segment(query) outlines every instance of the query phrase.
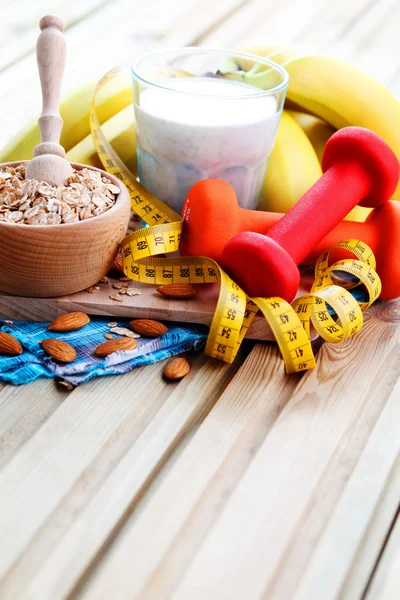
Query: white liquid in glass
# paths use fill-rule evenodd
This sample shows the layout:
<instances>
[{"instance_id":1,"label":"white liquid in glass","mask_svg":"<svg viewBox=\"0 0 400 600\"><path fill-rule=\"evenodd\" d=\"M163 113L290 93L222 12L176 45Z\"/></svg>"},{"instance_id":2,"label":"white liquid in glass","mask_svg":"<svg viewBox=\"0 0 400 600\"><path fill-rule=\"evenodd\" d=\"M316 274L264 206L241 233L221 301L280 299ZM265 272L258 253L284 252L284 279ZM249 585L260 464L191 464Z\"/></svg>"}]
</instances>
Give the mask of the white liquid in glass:
<instances>
[{"instance_id":1,"label":"white liquid in glass","mask_svg":"<svg viewBox=\"0 0 400 600\"><path fill-rule=\"evenodd\" d=\"M265 173L268 156L273 147L280 116L278 112L276 99L272 96L259 96L261 89L239 82L209 77L187 77L160 81L161 85L183 93L179 94L159 87L149 87L140 93L140 105L135 104L138 137L137 141L140 179L145 188L179 212L190 188L199 180L213 178L225 180L234 187L241 207L255 209Z\"/></svg>"}]
</instances>

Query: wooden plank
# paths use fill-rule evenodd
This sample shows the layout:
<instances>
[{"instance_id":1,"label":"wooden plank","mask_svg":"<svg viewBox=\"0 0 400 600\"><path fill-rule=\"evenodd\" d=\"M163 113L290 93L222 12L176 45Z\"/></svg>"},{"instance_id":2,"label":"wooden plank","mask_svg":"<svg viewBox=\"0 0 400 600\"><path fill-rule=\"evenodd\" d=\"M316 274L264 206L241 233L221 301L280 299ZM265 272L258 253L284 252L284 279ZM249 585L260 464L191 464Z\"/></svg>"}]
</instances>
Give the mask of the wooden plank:
<instances>
[{"instance_id":1,"label":"wooden plank","mask_svg":"<svg viewBox=\"0 0 400 600\"><path fill-rule=\"evenodd\" d=\"M378 3L372 3L368 0L356 0L350 3L346 0L339 0L335 3L323 2L316 6L313 1L298 3L276 4L254 0L241 11L225 21L223 25L201 39L201 45L217 45L221 46L250 44L257 45L299 45L315 52L322 52L349 61L368 73L382 83L388 85L397 69L399 44L395 32L400 8L395 0L383 0ZM371 37L376 42L371 44Z\"/></svg>"},{"instance_id":2,"label":"wooden plank","mask_svg":"<svg viewBox=\"0 0 400 600\"><path fill-rule=\"evenodd\" d=\"M380 497L365 534L361 542L353 563L351 564L349 572L341 589L341 600L352 600L356 597L365 597L362 593L366 588L370 580L373 575L377 564L379 565L381 559L380 555L386 543L398 510L400 491L400 453L397 458Z\"/></svg>"},{"instance_id":3,"label":"wooden plank","mask_svg":"<svg viewBox=\"0 0 400 600\"><path fill-rule=\"evenodd\" d=\"M356 41L357 37L366 27L365 22L369 23L370 15L373 5L369 0L354 0L350 3L346 0L338 0L334 3L330 3L321 7L316 11L307 27L298 31L292 41L316 52L325 52L331 54L337 54L342 50L342 55L337 57L345 58L352 53L345 54L349 46L353 48L357 47ZM351 42L354 36L353 44ZM381 3L384 4L385 0Z\"/></svg>"},{"instance_id":4,"label":"wooden plank","mask_svg":"<svg viewBox=\"0 0 400 600\"><path fill-rule=\"evenodd\" d=\"M365 600L393 600L398 599L400 587L400 518L398 518L390 535L389 539L372 580L371 584L365 597Z\"/></svg>"},{"instance_id":5,"label":"wooden plank","mask_svg":"<svg viewBox=\"0 0 400 600\"><path fill-rule=\"evenodd\" d=\"M46 427L38 432L35 447L26 447L25 456L11 462L8 477L0 479L0 486L10 494L17 493L17 505L12 508L5 524L13 533L13 539L4 542L4 556L8 565L22 553L0 587L1 599L39 597L43 600L66 597L96 556L99 550L115 530L175 449L196 424L204 418L240 364L229 366L199 355L189 375L180 384L165 384L159 375L162 364L122 378L116 378L115 386L101 382L72 392L65 412L60 408L49 424L52 434L50 439ZM31 486L23 501L13 479L18 474L26 491ZM35 470L34 482L28 481L24 474L28 461ZM79 448L79 456L69 454L73 441ZM55 444L54 435L62 432L62 439ZM50 467L53 475L49 482L47 474ZM105 412L102 405L112 403ZM61 422L67 423L60 432Z\"/></svg>"},{"instance_id":6,"label":"wooden plank","mask_svg":"<svg viewBox=\"0 0 400 600\"><path fill-rule=\"evenodd\" d=\"M38 35L38 26L40 18L49 13L49 4L47 0L37 0L33 2L22 2L15 1L7 4L7 9L2 11L2 28L0 34L0 70L4 70L11 64L34 49ZM94 11L107 4L111 0L87 0L83 3L76 0L65 2L61 0L52 0L51 9L51 14L56 14L63 18L66 29L88 16L92 17Z\"/></svg>"},{"instance_id":7,"label":"wooden plank","mask_svg":"<svg viewBox=\"0 0 400 600\"><path fill-rule=\"evenodd\" d=\"M36 431L60 405L66 397L65 391L57 389L52 379L44 379L22 386L13 386L9 384L0 384L0 468L10 459L21 446L29 440Z\"/></svg>"},{"instance_id":8,"label":"wooden plank","mask_svg":"<svg viewBox=\"0 0 400 600\"><path fill-rule=\"evenodd\" d=\"M14 297L0 292L0 317L41 321L48 321L65 312L82 311L92 315L100 315L129 318L148 318L187 323L203 324L210 327L218 300L219 284L198 285L198 295L188 300L169 299L157 292L152 285L133 282L130 287L141 291L141 295L133 296L121 296L123 302L112 301L108 296L119 293L110 286L121 282L111 278L110 285L99 284L100 293L92 294L85 291L57 298L40 298ZM267 322L260 313L254 320L246 337L252 339L274 341L275 339ZM302 284L297 295L307 294L310 289L313 279L309 270L304 273Z\"/></svg>"},{"instance_id":9,"label":"wooden plank","mask_svg":"<svg viewBox=\"0 0 400 600\"><path fill-rule=\"evenodd\" d=\"M357 20L369 11L369 0L355 0L349 4L346 0L338 0L334 3L323 1L317 5L310 0L302 3L289 2L284 4L277 2L262 2L258 0L254 0L247 4L245 8L225 20L224 24L212 31L201 39L201 45L217 45L221 46L234 45L289 45L294 44L305 45L316 52L326 48L328 43L336 42L341 38L348 23Z\"/></svg>"},{"instance_id":10,"label":"wooden plank","mask_svg":"<svg viewBox=\"0 0 400 600\"><path fill-rule=\"evenodd\" d=\"M208 537L184 577L175 598L185 597L189 589L197 591L190 596L196 598L210 591L217 595L233 598L255 598L262 593L267 596L281 569L294 569L296 565L287 563L287 553L296 541L297 530L302 529L303 519L312 508L316 521L320 518L316 504L327 492L327 485L319 487L322 475L326 477L331 468L331 462L338 453L352 461L351 444L343 449L342 444L347 436L358 444L357 435L364 435L364 444L369 434L368 419L377 417L377 405L382 410L389 392L398 373L398 359L400 348L399 303L374 307L362 332L356 339L335 348L323 346L316 370L305 376L228 503L221 518ZM333 490L343 485L341 469L335 475L335 461L333 461L330 484ZM306 561L306 549L303 544L301 557L297 552L297 560ZM224 556L224 571L230 575L220 578L221 560ZM308 543L308 551L312 553L315 546L315 538ZM380 373L371 382L370 372ZM246 548L246 553L239 553L233 549Z\"/></svg>"},{"instance_id":11,"label":"wooden plank","mask_svg":"<svg viewBox=\"0 0 400 600\"><path fill-rule=\"evenodd\" d=\"M187 446L180 454L171 470L160 482L156 479L145 500L130 517L114 544L86 585L78 598L123 597L127 588L132 597L165 598L169 596L181 572L190 561L196 549L216 521L224 505L243 475L264 438L283 409L299 379L299 375L285 376L277 347L270 345L257 345L206 419L195 433Z\"/></svg>"},{"instance_id":12,"label":"wooden plank","mask_svg":"<svg viewBox=\"0 0 400 600\"><path fill-rule=\"evenodd\" d=\"M394 96L400 100L400 68L398 67L396 72L392 80L389 84L389 88L392 92Z\"/></svg>"},{"instance_id":13,"label":"wooden plank","mask_svg":"<svg viewBox=\"0 0 400 600\"><path fill-rule=\"evenodd\" d=\"M19 554L45 521L74 483L95 459L101 448L115 436L126 420L130 421L135 436L135 428L150 419L170 392L170 388L163 383L159 375L163 365L159 363L146 368L146 379L139 368L124 377L108 377L106 385L103 379L95 380L71 393L63 403L3 469L0 475L0 487L2 491L0 498L0 532L0 577L10 568ZM143 398L150 398L143 407Z\"/></svg>"},{"instance_id":14,"label":"wooden plank","mask_svg":"<svg viewBox=\"0 0 400 600\"><path fill-rule=\"evenodd\" d=\"M159 0L148 0L144 3L139 0L115 0L102 7L89 17L66 31L67 49L67 59L62 88L63 96L66 96L86 83L100 78L106 71L119 64L128 67L136 55L152 49L163 48L173 45L189 45L210 27L214 19L220 20L233 9L240 5L243 0L227 0L214 4L211 12L206 12L203 0L187 0L183 7L182 3L165 2L160 4ZM6 105L0 119L0 147L7 143L13 134L33 119L37 118L40 112L41 98L35 55L31 53L0 74L0 87L7 90ZM12 112L7 108L13 106ZM29 96L29 104L25 101Z\"/></svg>"},{"instance_id":15,"label":"wooden plank","mask_svg":"<svg viewBox=\"0 0 400 600\"><path fill-rule=\"evenodd\" d=\"M369 74L382 84L386 86L391 82L398 66L398 59L400 47L398 36L398 25L400 17L400 6L397 0L381 0L380 2L371 4L368 11L349 29L345 37L336 45L329 47L329 52L339 58L343 58Z\"/></svg>"},{"instance_id":16,"label":"wooden plank","mask_svg":"<svg viewBox=\"0 0 400 600\"><path fill-rule=\"evenodd\" d=\"M125 528L96 572L82 597L93 598L101 591L130 589L133 593L154 585L168 589L183 577L174 592L174 598L228 597L234 599L267 597L283 570L293 570L292 587L301 576L304 564L311 559L316 544L331 515L332 503L336 505L360 453L368 439L371 427L382 411L398 373L400 348L400 301L376 306L367 314L364 329L357 337L338 346L325 345L320 352L316 370L305 375L292 397L254 454L253 459L240 479L225 476L234 489L231 494L216 501L213 495L208 499L206 481L197 482L193 465L199 463L198 469L201 474L208 460L215 464L226 457L207 442L198 447L196 455L182 453L182 461L187 455L185 485L178 486L176 464L171 476L171 489L180 489L179 501L167 508L160 512L161 503L156 489L140 514ZM227 406L219 402L214 411L220 410L217 422L227 426L231 421ZM311 517L317 522L310 539L301 540L304 524ZM218 506L219 520L209 523L210 503ZM196 528L202 532L191 538L188 534L192 511ZM290 550L299 538L302 553L291 557ZM246 369L247 385L251 385L254 372ZM159 572L160 564L168 559L170 567ZM347 464L344 474L341 466L341 460L345 455ZM202 426L207 426L213 416L213 410ZM224 470L219 471L219 481L224 482ZM292 597L280 588L281 597ZM175 547L179 548L175 555L170 549ZM327 506L322 500L328 494ZM181 528L187 535L179 536ZM179 556L179 561L173 561L173 556Z\"/></svg>"},{"instance_id":17,"label":"wooden plank","mask_svg":"<svg viewBox=\"0 0 400 600\"><path fill-rule=\"evenodd\" d=\"M297 600L309 600L323 597L326 600L361 598L370 571L364 567L363 579L358 572L357 582L351 572L352 566L360 560L361 548L368 553L369 570L378 559L385 536L397 511L400 494L400 482L397 480L397 495L392 488L390 495L391 502L385 502L385 515L381 515L382 503L386 488L394 483L392 474L395 469L400 447L398 431L400 420L400 384L394 390L368 440L335 507L332 515L319 541L314 547L313 556L304 568L300 583L293 592ZM346 449L348 451L340 456L341 469L344 463L355 463L351 443ZM372 521L379 517L379 527L375 526L374 537L369 532ZM278 581L274 597L278 598L283 589L283 581ZM371 401L379 403L379 398L373 397ZM368 430L371 422L364 421ZM398 369L394 372L397 379ZM356 437L361 437L357 430ZM362 437L367 438L368 432Z\"/></svg>"}]
</instances>

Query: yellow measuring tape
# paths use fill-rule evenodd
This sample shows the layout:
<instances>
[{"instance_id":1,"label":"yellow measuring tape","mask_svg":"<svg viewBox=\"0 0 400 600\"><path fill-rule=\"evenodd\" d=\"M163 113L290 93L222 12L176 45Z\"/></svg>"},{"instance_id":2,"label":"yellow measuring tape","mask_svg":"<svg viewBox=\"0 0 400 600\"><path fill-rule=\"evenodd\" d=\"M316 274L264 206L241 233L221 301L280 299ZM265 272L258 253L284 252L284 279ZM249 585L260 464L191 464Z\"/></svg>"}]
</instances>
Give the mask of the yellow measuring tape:
<instances>
[{"instance_id":1,"label":"yellow measuring tape","mask_svg":"<svg viewBox=\"0 0 400 600\"><path fill-rule=\"evenodd\" d=\"M132 210L149 226L127 235L121 243L124 273L132 279L141 283L156 284L187 283L196 284L220 282L220 292L205 350L205 354L229 363L233 361L255 315L260 309L268 322L280 348L288 374L309 369L316 365L310 339L311 324L327 342L337 343L359 331L363 324L363 312L379 297L381 290L380 280L375 270L376 264L374 255L367 245L357 240L346 240L336 246L351 251L356 258L343 260L329 266L330 248L319 259L315 268L315 281L309 294L297 298L291 305L281 298L248 298L242 289L212 259L204 257L157 258L153 255L178 251L183 222L182 217L141 186L113 149L103 133L96 112L96 98L101 89L116 77L127 76L118 69L113 69L101 79L95 91L90 110L91 130L96 150L105 169L123 182L130 193ZM358 303L348 289L360 284L364 284L368 294L368 301ZM338 280L338 272L350 274L356 278L355 284ZM336 313L337 321L330 314L327 305Z\"/></svg>"}]
</instances>

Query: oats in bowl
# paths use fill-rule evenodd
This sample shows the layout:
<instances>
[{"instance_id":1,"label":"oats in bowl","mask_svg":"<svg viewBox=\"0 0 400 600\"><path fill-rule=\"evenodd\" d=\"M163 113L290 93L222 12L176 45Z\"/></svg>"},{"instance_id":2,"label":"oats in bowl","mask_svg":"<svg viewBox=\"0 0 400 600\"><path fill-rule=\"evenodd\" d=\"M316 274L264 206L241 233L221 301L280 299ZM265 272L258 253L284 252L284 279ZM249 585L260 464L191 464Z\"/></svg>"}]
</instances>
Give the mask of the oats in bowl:
<instances>
[{"instance_id":1,"label":"oats in bowl","mask_svg":"<svg viewBox=\"0 0 400 600\"><path fill-rule=\"evenodd\" d=\"M5 222L32 225L52 225L82 221L95 217L109 210L115 203L120 188L112 183L101 171L96 171L88 168L78 169L73 168L73 174L68 179L65 185L53 186L47 183L34 180L25 180L25 162L15 167L8 166L0 170L0 222Z\"/></svg>"}]
</instances>

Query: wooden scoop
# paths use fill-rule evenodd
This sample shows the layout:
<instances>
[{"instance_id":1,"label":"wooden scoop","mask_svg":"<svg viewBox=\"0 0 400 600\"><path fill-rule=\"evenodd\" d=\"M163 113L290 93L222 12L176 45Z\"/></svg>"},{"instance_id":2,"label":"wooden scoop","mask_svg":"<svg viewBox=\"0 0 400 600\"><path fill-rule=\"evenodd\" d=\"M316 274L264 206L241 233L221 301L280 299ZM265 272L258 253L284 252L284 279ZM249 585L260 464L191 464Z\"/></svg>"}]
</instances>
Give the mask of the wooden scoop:
<instances>
[{"instance_id":1,"label":"wooden scoop","mask_svg":"<svg viewBox=\"0 0 400 600\"><path fill-rule=\"evenodd\" d=\"M65 158L65 150L59 143L63 122L59 110L59 105L61 82L65 64L66 46L63 34L64 26L63 20L56 16L49 15L44 17L40 20L41 33L37 42L37 57L42 93L42 112L38 121L41 138L41 143L35 147L33 159L26 165L25 179L35 179L39 181L45 181L53 185L64 184L67 178L72 175L72 168L70 164Z\"/></svg>"}]
</instances>

